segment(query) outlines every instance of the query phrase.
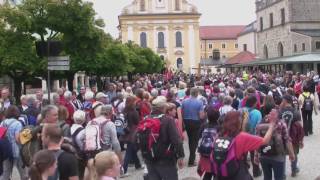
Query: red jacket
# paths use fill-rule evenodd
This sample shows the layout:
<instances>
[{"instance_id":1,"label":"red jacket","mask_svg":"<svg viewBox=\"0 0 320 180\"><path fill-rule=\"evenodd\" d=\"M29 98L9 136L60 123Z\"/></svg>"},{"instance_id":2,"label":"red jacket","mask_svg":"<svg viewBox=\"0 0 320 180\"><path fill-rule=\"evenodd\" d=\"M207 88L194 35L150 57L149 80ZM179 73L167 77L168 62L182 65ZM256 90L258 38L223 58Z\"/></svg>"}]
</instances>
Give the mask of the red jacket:
<instances>
[{"instance_id":1,"label":"red jacket","mask_svg":"<svg viewBox=\"0 0 320 180\"><path fill-rule=\"evenodd\" d=\"M141 120L145 119L143 118L151 114L151 105L147 102L140 99L138 100L137 100L136 104L138 112L139 112L140 118Z\"/></svg>"},{"instance_id":2,"label":"red jacket","mask_svg":"<svg viewBox=\"0 0 320 180\"><path fill-rule=\"evenodd\" d=\"M64 106L67 108L69 116L68 117L66 121L66 123L70 125L71 126L74 122L73 117L73 113L74 115L75 110L73 106L70 102L66 102Z\"/></svg>"}]
</instances>

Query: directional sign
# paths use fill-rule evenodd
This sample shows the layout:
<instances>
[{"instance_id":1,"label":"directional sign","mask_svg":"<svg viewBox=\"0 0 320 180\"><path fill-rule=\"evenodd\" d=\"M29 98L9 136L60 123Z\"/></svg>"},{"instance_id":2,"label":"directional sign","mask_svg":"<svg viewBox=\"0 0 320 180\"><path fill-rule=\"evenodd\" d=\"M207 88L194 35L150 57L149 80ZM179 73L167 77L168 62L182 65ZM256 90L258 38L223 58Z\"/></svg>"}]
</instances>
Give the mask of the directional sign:
<instances>
[{"instance_id":1,"label":"directional sign","mask_svg":"<svg viewBox=\"0 0 320 180\"><path fill-rule=\"evenodd\" d=\"M69 61L49 61L48 64L48 66L69 66Z\"/></svg>"},{"instance_id":2,"label":"directional sign","mask_svg":"<svg viewBox=\"0 0 320 180\"><path fill-rule=\"evenodd\" d=\"M63 71L70 70L70 66L69 68L70 63L69 61L70 57L68 56L56 56L52 57L48 57L48 70L57 71Z\"/></svg>"},{"instance_id":3,"label":"directional sign","mask_svg":"<svg viewBox=\"0 0 320 180\"><path fill-rule=\"evenodd\" d=\"M49 58L48 56L48 61L69 61L70 59L70 57L68 56L50 56Z\"/></svg>"},{"instance_id":4,"label":"directional sign","mask_svg":"<svg viewBox=\"0 0 320 180\"><path fill-rule=\"evenodd\" d=\"M55 71L66 71L70 70L70 67L68 66L48 66L48 70Z\"/></svg>"}]
</instances>

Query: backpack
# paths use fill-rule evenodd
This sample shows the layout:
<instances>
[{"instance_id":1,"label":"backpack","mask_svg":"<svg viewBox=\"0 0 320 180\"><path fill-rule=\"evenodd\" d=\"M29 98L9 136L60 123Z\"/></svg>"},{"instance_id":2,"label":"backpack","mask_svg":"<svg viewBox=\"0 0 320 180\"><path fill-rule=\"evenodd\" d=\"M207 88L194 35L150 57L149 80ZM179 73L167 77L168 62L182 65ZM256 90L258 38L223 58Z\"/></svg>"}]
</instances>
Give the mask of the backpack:
<instances>
[{"instance_id":1,"label":"backpack","mask_svg":"<svg viewBox=\"0 0 320 180\"><path fill-rule=\"evenodd\" d=\"M241 123L241 130L244 132L250 132L249 119L250 121L250 113L248 108L242 108L239 110L241 113L242 120Z\"/></svg>"},{"instance_id":2,"label":"backpack","mask_svg":"<svg viewBox=\"0 0 320 180\"><path fill-rule=\"evenodd\" d=\"M98 123L94 120L93 120L89 122L85 128L85 151L89 151L87 152L94 151L98 151L102 149L101 145L103 144L107 144L102 141L103 134L103 130L102 128L110 121L108 120L107 120L100 124Z\"/></svg>"},{"instance_id":3,"label":"backpack","mask_svg":"<svg viewBox=\"0 0 320 180\"><path fill-rule=\"evenodd\" d=\"M117 134L120 135L125 135L127 126L128 126L127 121L125 119L123 114L121 113L122 114L118 114L115 116L114 123L116 127Z\"/></svg>"},{"instance_id":4,"label":"backpack","mask_svg":"<svg viewBox=\"0 0 320 180\"><path fill-rule=\"evenodd\" d=\"M219 100L218 96L212 96L211 99L211 107L212 107L217 110L219 110L219 109L221 106L222 105L220 101Z\"/></svg>"},{"instance_id":5,"label":"backpack","mask_svg":"<svg viewBox=\"0 0 320 180\"><path fill-rule=\"evenodd\" d=\"M33 159L34 154L40 150L41 150L41 145L39 140L38 139L37 135L40 131L40 127L29 126L25 126L20 132L19 135L19 139L21 144L20 155L24 166L30 167L32 165Z\"/></svg>"},{"instance_id":6,"label":"backpack","mask_svg":"<svg viewBox=\"0 0 320 180\"><path fill-rule=\"evenodd\" d=\"M276 105L280 105L282 101L281 95L280 94L277 89L274 91L272 91L272 95Z\"/></svg>"},{"instance_id":7,"label":"backpack","mask_svg":"<svg viewBox=\"0 0 320 180\"><path fill-rule=\"evenodd\" d=\"M77 142L76 139L78 135L81 131L85 129L86 128L80 127L71 135L72 141L72 143L76 151L77 155L78 158L84 160L86 159L86 155L85 152L80 149L80 147Z\"/></svg>"},{"instance_id":8,"label":"backpack","mask_svg":"<svg viewBox=\"0 0 320 180\"><path fill-rule=\"evenodd\" d=\"M270 141L267 145L263 145L259 150L262 156L270 156L285 155L286 153L286 149L285 142L283 138L281 133L278 132L278 130L274 130ZM257 132L259 132L257 135L261 137L264 137L268 130L270 125L267 123L262 123L258 125L257 126Z\"/></svg>"},{"instance_id":9,"label":"backpack","mask_svg":"<svg viewBox=\"0 0 320 180\"><path fill-rule=\"evenodd\" d=\"M24 127L29 125L29 123L28 116L24 114L21 114L18 119L18 120L22 125Z\"/></svg>"},{"instance_id":10,"label":"backpack","mask_svg":"<svg viewBox=\"0 0 320 180\"><path fill-rule=\"evenodd\" d=\"M304 95L303 94L304 100L303 107L302 108L303 110L312 111L313 109L313 102L311 98L311 95L308 96L308 97Z\"/></svg>"},{"instance_id":11,"label":"backpack","mask_svg":"<svg viewBox=\"0 0 320 180\"><path fill-rule=\"evenodd\" d=\"M214 143L213 150L213 155L211 160L212 162L213 174L219 179L232 179L236 176L239 171L240 167L240 160L238 160L236 156L235 145L235 139L230 137L217 137Z\"/></svg>"},{"instance_id":12,"label":"backpack","mask_svg":"<svg viewBox=\"0 0 320 180\"><path fill-rule=\"evenodd\" d=\"M55 173L54 172L53 176L49 176L48 179L49 180L59 180L60 176L59 170L60 169L56 168ZM64 151L63 150L59 150L54 153L57 160L57 162L60 156Z\"/></svg>"},{"instance_id":13,"label":"backpack","mask_svg":"<svg viewBox=\"0 0 320 180\"><path fill-rule=\"evenodd\" d=\"M302 82L297 82L299 83L295 83L294 86L294 90L295 94L300 95L302 92Z\"/></svg>"},{"instance_id":14,"label":"backpack","mask_svg":"<svg viewBox=\"0 0 320 180\"><path fill-rule=\"evenodd\" d=\"M294 96L292 96L293 102L293 107L297 110L299 110L299 103L298 99Z\"/></svg>"},{"instance_id":15,"label":"backpack","mask_svg":"<svg viewBox=\"0 0 320 180\"><path fill-rule=\"evenodd\" d=\"M199 151L200 155L206 157L210 157L210 156L213 151L214 146L214 142L218 134L217 131L217 129L213 128L205 128L203 132L202 131L202 136L200 142L200 144L198 148L198 153Z\"/></svg>"},{"instance_id":16,"label":"backpack","mask_svg":"<svg viewBox=\"0 0 320 180\"><path fill-rule=\"evenodd\" d=\"M163 155L161 151L160 144L158 141L160 133L161 123L161 118L165 115L160 115L155 117L149 116L147 117L143 120L139 122L137 129L137 144L141 151L143 158L150 161L154 161L158 160L161 155ZM169 148L167 149L170 149L170 145Z\"/></svg>"},{"instance_id":17,"label":"backpack","mask_svg":"<svg viewBox=\"0 0 320 180\"><path fill-rule=\"evenodd\" d=\"M10 159L14 158L13 157L11 145L8 139L6 134L7 132L7 131L13 122L11 123L5 127L0 127L0 145L1 147L5 147L0 153L1 155L0 160L1 164L0 165L2 165L2 161L3 161L9 158Z\"/></svg>"},{"instance_id":18,"label":"backpack","mask_svg":"<svg viewBox=\"0 0 320 180\"><path fill-rule=\"evenodd\" d=\"M151 110L150 108L145 101L141 100L137 102L136 105L136 109L140 116L141 121L142 120L147 116L150 114Z\"/></svg>"},{"instance_id":19,"label":"backpack","mask_svg":"<svg viewBox=\"0 0 320 180\"><path fill-rule=\"evenodd\" d=\"M294 118L294 114L295 112L288 110L285 111L281 113L281 117L280 118L285 121L286 124L288 128L288 132L290 132L291 125L295 122L293 122Z\"/></svg>"}]
</instances>

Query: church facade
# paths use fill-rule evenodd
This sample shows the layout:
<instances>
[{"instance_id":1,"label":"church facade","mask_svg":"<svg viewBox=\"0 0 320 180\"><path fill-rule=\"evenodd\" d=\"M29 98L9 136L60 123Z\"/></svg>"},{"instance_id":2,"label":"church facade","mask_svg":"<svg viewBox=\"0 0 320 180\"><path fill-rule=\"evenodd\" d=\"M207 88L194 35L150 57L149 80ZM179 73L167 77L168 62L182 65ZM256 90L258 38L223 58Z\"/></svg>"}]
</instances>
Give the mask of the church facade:
<instances>
[{"instance_id":1,"label":"church facade","mask_svg":"<svg viewBox=\"0 0 320 180\"><path fill-rule=\"evenodd\" d=\"M178 70L182 70L189 73L194 73L196 72L200 62L200 47L199 24L199 19L201 15L198 12L196 7L188 3L187 0L134 0L131 4L125 7L119 17L119 22L120 38L123 43L130 41L132 41L142 47L146 47L150 48L160 56L165 61L167 68Z\"/></svg>"}]
</instances>

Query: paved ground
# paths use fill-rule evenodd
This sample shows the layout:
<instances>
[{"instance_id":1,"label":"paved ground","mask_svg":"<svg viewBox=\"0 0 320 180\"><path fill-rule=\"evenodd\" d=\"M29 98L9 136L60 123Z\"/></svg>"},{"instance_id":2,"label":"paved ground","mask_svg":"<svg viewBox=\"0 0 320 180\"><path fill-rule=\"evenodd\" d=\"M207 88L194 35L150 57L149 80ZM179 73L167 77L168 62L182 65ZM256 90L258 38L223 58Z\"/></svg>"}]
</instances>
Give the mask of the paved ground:
<instances>
[{"instance_id":1,"label":"paved ground","mask_svg":"<svg viewBox=\"0 0 320 180\"><path fill-rule=\"evenodd\" d=\"M290 170L289 161L287 164L287 176L288 176L287 180L313 180L320 175L320 142L319 144L320 138L320 115L312 117L314 118L314 135L305 138L305 146L303 150L301 150L299 158L299 166L301 170L300 174L295 178L290 178ZM188 177L193 177L200 180L196 172L196 167L191 168L185 167L179 171L179 180ZM129 169L130 176L121 180L142 180L143 174L143 170L138 171L134 170L131 166ZM13 180L18 180L19 178L15 169L14 173ZM185 144L186 155L188 156L187 140L184 144ZM256 180L264 180L261 176L260 178L256 178Z\"/></svg>"}]
</instances>

